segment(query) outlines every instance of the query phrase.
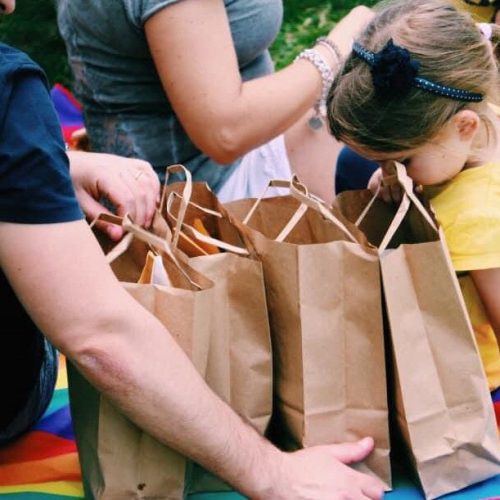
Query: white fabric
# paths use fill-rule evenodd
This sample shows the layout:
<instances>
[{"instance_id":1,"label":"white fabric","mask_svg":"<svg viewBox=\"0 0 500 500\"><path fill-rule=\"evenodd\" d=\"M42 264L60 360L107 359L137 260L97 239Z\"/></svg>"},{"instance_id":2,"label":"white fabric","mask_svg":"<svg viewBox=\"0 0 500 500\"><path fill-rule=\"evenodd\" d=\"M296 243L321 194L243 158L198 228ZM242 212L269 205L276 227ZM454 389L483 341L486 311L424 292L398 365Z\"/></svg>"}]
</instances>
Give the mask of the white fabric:
<instances>
[{"instance_id":1,"label":"white fabric","mask_svg":"<svg viewBox=\"0 0 500 500\"><path fill-rule=\"evenodd\" d=\"M281 180L290 180L292 176L291 168L288 159L284 141L284 136L280 135L271 141L251 151L244 156L239 166L229 178L216 195L222 203L245 198L253 198L260 197L265 190L270 180L278 179ZM283 188L272 188L265 195L270 196L284 195L288 194L288 190Z\"/></svg>"},{"instance_id":2,"label":"white fabric","mask_svg":"<svg viewBox=\"0 0 500 500\"><path fill-rule=\"evenodd\" d=\"M491 24L487 23L479 23L478 25L481 32L485 39L490 40L491 40L492 34L492 28Z\"/></svg>"}]
</instances>

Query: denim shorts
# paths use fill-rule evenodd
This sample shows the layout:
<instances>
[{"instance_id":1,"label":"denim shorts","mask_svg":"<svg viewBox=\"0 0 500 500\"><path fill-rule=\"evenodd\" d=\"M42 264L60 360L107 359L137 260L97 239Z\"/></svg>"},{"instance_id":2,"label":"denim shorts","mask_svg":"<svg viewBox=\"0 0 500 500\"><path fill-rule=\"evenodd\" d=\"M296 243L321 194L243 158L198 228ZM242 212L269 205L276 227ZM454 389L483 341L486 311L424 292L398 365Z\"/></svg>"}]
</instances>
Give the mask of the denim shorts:
<instances>
[{"instance_id":1,"label":"denim shorts","mask_svg":"<svg viewBox=\"0 0 500 500\"><path fill-rule=\"evenodd\" d=\"M33 388L23 409L9 424L6 428L0 430L0 447L19 437L26 432L42 417L50 402L54 392L55 384L57 379L58 363L58 354L55 348L44 338L44 358L40 368L40 372L37 384Z\"/></svg>"}]
</instances>

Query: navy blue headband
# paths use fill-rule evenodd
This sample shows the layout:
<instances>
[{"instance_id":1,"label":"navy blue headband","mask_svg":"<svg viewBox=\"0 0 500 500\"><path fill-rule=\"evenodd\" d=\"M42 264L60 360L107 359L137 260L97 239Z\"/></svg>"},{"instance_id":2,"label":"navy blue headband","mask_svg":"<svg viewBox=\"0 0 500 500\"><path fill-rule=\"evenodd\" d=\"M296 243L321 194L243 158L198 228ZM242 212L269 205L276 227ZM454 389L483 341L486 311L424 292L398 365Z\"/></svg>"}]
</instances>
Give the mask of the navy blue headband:
<instances>
[{"instance_id":1,"label":"navy blue headband","mask_svg":"<svg viewBox=\"0 0 500 500\"><path fill-rule=\"evenodd\" d=\"M395 45L391 38L380 52L374 53L369 51L362 46L358 42L354 42L352 51L356 55L370 66L375 90L380 95L404 95L413 87L444 97L459 101L479 102L483 100L482 94L472 92L440 84L418 76L420 64L417 59L412 59L410 53L407 49Z\"/></svg>"}]
</instances>

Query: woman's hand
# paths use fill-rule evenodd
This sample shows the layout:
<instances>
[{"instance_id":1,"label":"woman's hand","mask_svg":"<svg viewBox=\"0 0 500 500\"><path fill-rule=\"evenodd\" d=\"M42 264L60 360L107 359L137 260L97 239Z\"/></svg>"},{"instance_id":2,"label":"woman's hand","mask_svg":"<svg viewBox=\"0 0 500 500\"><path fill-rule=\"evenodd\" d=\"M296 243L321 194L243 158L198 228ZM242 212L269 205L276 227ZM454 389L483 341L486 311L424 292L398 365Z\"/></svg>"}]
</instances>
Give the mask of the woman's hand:
<instances>
[{"instance_id":1,"label":"woman's hand","mask_svg":"<svg viewBox=\"0 0 500 500\"><path fill-rule=\"evenodd\" d=\"M107 199L115 209L117 215L121 216L128 212L135 223L148 227L151 223L160 195L160 183L156 173L148 162L137 159L126 158L109 154L78 151L68 151L68 156L70 160L70 171L76 194L82 209L89 220L94 220L100 213L110 213L109 209L103 204L103 199ZM123 235L123 231L120 227L99 222L96 226L114 240L119 240Z\"/></svg>"},{"instance_id":2,"label":"woman's hand","mask_svg":"<svg viewBox=\"0 0 500 500\"><path fill-rule=\"evenodd\" d=\"M350 12L337 23L328 35L329 39L336 44L340 51L341 55L345 58L351 52L353 40L371 20L374 16L374 12L366 6L358 6L353 8Z\"/></svg>"}]
</instances>

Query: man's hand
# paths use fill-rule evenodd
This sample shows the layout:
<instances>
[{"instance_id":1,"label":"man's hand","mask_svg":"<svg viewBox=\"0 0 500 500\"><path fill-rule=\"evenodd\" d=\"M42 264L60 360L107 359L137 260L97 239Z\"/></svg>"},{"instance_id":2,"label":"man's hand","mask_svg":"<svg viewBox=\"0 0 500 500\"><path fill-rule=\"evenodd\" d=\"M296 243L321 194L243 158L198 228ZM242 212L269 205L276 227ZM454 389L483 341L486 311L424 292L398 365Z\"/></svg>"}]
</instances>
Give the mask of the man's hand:
<instances>
[{"instance_id":1,"label":"man's hand","mask_svg":"<svg viewBox=\"0 0 500 500\"><path fill-rule=\"evenodd\" d=\"M78 151L68 151L68 156L70 160L70 171L76 194L82 209L90 221L102 213L111 213L102 203L102 198L107 199L116 210L116 214L121 216L128 212L135 222L146 227L150 225L159 200L160 192L160 183L156 173L148 162L142 160L127 158L109 154ZM98 222L97 227L108 235L113 240L118 240L124 235L121 227Z\"/></svg>"},{"instance_id":2,"label":"man's hand","mask_svg":"<svg viewBox=\"0 0 500 500\"><path fill-rule=\"evenodd\" d=\"M380 480L356 471L347 465L365 459L372 451L374 444L372 438L366 438L356 442L331 445L316 446L285 454L283 458L281 484L278 484L274 498L285 499L321 500L348 499L358 500L367 499L381 499L386 487Z\"/></svg>"}]
</instances>

